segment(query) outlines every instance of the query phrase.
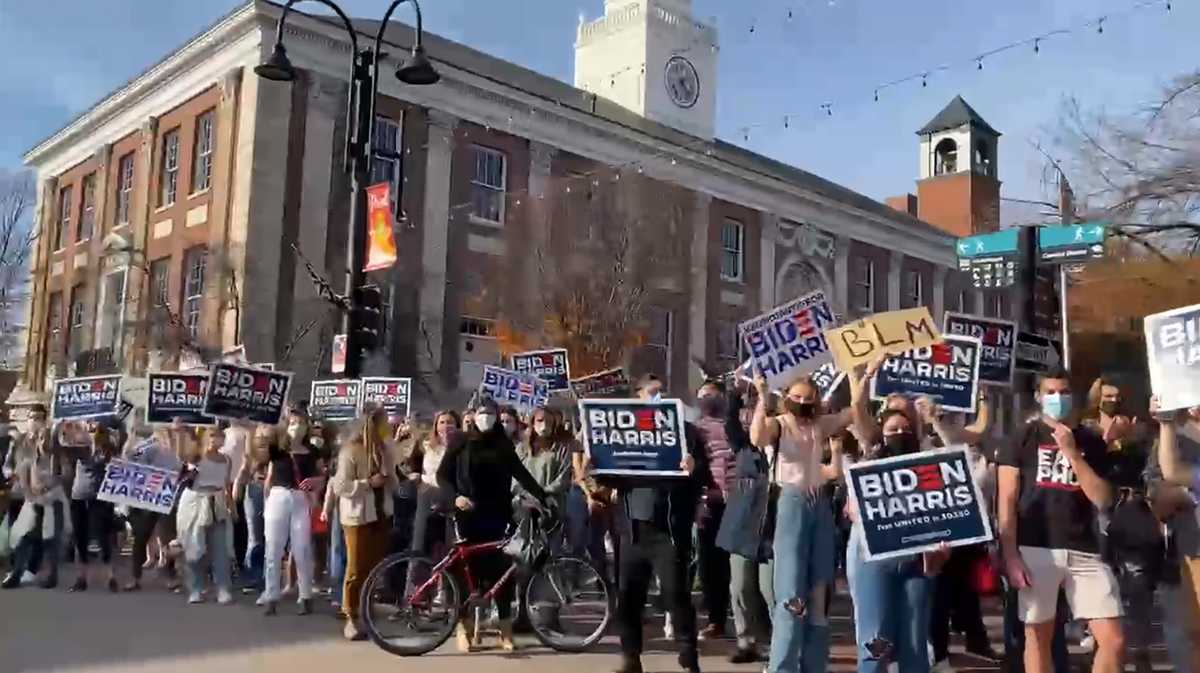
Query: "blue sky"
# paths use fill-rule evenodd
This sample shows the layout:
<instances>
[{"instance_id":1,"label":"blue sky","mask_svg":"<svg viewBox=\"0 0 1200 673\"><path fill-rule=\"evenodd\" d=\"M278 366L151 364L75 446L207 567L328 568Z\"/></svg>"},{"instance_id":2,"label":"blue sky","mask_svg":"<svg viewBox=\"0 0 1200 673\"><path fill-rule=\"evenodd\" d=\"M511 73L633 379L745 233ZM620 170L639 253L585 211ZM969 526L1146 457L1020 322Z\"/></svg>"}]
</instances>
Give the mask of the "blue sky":
<instances>
[{"instance_id":1,"label":"blue sky","mask_svg":"<svg viewBox=\"0 0 1200 673\"><path fill-rule=\"evenodd\" d=\"M1163 3L1132 13L1125 13L1137 0L807 0L694 0L696 17L715 20L722 44L718 101L718 135L879 198L912 190L918 163L916 130L959 93L1001 132L1000 167L1005 197L1040 197L1040 159L1030 142L1052 138L1064 97L1076 96L1089 108L1120 112L1135 110L1152 99L1169 79L1197 66L1196 26L1200 26L1200 1L1174 0L1170 14ZM23 152L124 81L175 48L234 6L233 0L152 1L148 0L0 0L0 126L0 167L17 166ZM574 30L581 14L593 18L602 12L603 0L425 0L427 30L565 81L572 80ZM1042 42L1039 55L1027 46L987 58L980 72L971 58L994 47L1109 14L1102 35L1093 27ZM342 5L353 15L377 18L387 4L381 0L345 0ZM924 88L918 80L881 92L879 103L871 100L875 85L928 69L931 73ZM824 102L832 102L832 117L819 108ZM755 124L746 143L741 128ZM785 131L784 114L794 114Z\"/></svg>"}]
</instances>

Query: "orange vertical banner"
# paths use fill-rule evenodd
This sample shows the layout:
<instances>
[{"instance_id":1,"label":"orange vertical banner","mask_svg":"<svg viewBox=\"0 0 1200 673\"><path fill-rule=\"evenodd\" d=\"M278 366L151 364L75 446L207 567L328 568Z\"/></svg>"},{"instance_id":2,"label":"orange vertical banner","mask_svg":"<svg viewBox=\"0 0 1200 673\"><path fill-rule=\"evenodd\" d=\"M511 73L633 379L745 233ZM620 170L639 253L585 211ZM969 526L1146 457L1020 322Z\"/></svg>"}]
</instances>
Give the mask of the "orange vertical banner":
<instances>
[{"instance_id":1,"label":"orange vertical banner","mask_svg":"<svg viewBox=\"0 0 1200 673\"><path fill-rule=\"evenodd\" d=\"M390 184L385 182L373 185L367 188L368 214L368 253L364 271L375 271L391 267L397 260L397 250L392 227L393 217L390 201Z\"/></svg>"}]
</instances>

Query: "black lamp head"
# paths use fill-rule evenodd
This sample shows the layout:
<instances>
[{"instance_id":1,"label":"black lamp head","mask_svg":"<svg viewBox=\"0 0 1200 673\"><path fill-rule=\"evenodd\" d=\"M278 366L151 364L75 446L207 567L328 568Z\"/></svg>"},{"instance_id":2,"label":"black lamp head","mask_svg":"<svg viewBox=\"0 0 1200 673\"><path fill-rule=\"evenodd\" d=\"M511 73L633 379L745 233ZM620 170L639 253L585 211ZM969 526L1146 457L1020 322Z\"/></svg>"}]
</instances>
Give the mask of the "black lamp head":
<instances>
[{"instance_id":1,"label":"black lamp head","mask_svg":"<svg viewBox=\"0 0 1200 673\"><path fill-rule=\"evenodd\" d=\"M423 47L417 46L408 60L396 69L396 78L407 84L414 85L431 85L440 81L440 75L435 69L426 55Z\"/></svg>"},{"instance_id":2,"label":"black lamp head","mask_svg":"<svg viewBox=\"0 0 1200 673\"><path fill-rule=\"evenodd\" d=\"M281 82L289 82L295 79L295 69L288 57L284 45L280 42L276 42L268 59L254 68L254 72L259 76L269 80Z\"/></svg>"}]
</instances>

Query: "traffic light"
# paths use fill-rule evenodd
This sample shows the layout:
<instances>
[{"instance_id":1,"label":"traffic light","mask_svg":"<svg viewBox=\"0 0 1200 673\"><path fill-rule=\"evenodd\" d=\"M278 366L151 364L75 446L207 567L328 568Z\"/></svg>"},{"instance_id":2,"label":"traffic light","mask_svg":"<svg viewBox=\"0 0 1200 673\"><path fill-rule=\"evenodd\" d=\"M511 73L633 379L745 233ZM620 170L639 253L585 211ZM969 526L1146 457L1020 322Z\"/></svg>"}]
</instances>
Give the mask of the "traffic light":
<instances>
[{"instance_id":1,"label":"traffic light","mask_svg":"<svg viewBox=\"0 0 1200 673\"><path fill-rule=\"evenodd\" d=\"M355 336L353 342L364 350L374 350L382 345L385 322L381 289L376 285L366 285L355 289L352 304L350 326L352 332Z\"/></svg>"}]
</instances>

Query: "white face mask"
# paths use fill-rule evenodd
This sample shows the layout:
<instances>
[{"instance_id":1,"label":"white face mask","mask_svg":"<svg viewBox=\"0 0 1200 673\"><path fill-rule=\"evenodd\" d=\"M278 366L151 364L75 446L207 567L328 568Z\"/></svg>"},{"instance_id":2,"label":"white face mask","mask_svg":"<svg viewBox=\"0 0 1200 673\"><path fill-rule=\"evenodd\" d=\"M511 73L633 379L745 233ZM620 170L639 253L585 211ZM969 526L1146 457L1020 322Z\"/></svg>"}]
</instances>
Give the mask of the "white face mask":
<instances>
[{"instance_id":1,"label":"white face mask","mask_svg":"<svg viewBox=\"0 0 1200 673\"><path fill-rule=\"evenodd\" d=\"M538 436L544 436L546 432L546 422L536 422L534 425L534 430Z\"/></svg>"},{"instance_id":2,"label":"white face mask","mask_svg":"<svg viewBox=\"0 0 1200 673\"><path fill-rule=\"evenodd\" d=\"M477 413L474 417L474 423L481 432L485 432L491 430L496 420L496 416L488 413Z\"/></svg>"}]
</instances>

